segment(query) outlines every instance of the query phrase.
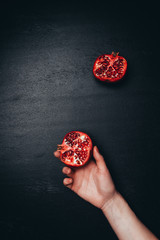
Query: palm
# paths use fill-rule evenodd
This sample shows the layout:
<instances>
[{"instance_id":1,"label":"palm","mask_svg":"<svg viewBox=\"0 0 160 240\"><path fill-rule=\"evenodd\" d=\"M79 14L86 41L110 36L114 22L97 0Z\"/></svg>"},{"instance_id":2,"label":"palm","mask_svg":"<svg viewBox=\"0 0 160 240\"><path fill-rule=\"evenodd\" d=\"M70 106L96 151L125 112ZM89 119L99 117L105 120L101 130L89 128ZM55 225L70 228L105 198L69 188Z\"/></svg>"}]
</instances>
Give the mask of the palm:
<instances>
[{"instance_id":1,"label":"palm","mask_svg":"<svg viewBox=\"0 0 160 240\"><path fill-rule=\"evenodd\" d=\"M96 147L94 147L93 151L93 155L96 161L95 163L92 159L87 165L86 165L82 167L75 170L71 170L70 168L66 167L63 168L63 173L67 175L70 178L65 178L64 181L64 185L71 189L81 197L92 204L99 208L102 208L104 203L113 197L113 196L115 192L115 187L107 167L103 158ZM56 157L60 157L60 153L57 151L54 153Z\"/></svg>"},{"instance_id":2,"label":"palm","mask_svg":"<svg viewBox=\"0 0 160 240\"><path fill-rule=\"evenodd\" d=\"M71 189L75 192L81 197L87 201L100 208L104 203L104 202L109 195L110 194L110 190L112 190L110 184L111 184L110 179L111 181L110 175L108 171L100 171L94 161L90 161L90 163L84 167L81 168L76 170L73 174L73 178L74 180Z\"/></svg>"},{"instance_id":3,"label":"palm","mask_svg":"<svg viewBox=\"0 0 160 240\"><path fill-rule=\"evenodd\" d=\"M94 181L97 170L96 164L92 161L90 161L90 163L84 167L78 169L73 173L73 177L74 181L72 186L72 190L76 192L79 195L84 198L86 198L92 194L92 192L94 189L95 185Z\"/></svg>"}]
</instances>

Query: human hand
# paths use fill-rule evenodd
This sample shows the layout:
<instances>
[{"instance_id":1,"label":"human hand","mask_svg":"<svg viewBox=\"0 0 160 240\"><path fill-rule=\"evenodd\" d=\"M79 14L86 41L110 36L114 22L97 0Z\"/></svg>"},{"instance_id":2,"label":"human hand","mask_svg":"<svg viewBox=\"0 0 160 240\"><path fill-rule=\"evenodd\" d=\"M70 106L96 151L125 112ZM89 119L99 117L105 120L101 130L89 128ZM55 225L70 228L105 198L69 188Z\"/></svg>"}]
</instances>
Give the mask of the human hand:
<instances>
[{"instance_id":1,"label":"human hand","mask_svg":"<svg viewBox=\"0 0 160 240\"><path fill-rule=\"evenodd\" d=\"M72 190L85 200L89 202L95 206L101 209L108 220L119 240L120 239L126 240L131 239L135 240L137 239L154 240L158 240L150 230L146 228L142 222L138 219L127 203L119 193L117 192L108 169L102 156L99 152L96 146L93 149L93 155L95 162L91 160L85 165L81 167L74 169L67 167L63 167L62 172L68 176L68 178L64 178L63 182L65 186ZM59 158L61 152L57 151L53 154Z\"/></svg>"},{"instance_id":2,"label":"human hand","mask_svg":"<svg viewBox=\"0 0 160 240\"><path fill-rule=\"evenodd\" d=\"M68 167L63 167L62 172L68 176L68 178L64 178L63 182L65 186L71 189L72 190L85 200L89 202L95 206L101 209L103 209L104 205L108 204L111 199L115 196L116 192L116 190L112 179L108 169L106 165L102 155L99 153L98 148L94 145L93 152L93 156L95 160L95 162L92 160L89 161L89 163L82 167L74 169L72 169ZM61 152L57 151L53 153L55 154L54 155L59 158Z\"/></svg>"}]
</instances>

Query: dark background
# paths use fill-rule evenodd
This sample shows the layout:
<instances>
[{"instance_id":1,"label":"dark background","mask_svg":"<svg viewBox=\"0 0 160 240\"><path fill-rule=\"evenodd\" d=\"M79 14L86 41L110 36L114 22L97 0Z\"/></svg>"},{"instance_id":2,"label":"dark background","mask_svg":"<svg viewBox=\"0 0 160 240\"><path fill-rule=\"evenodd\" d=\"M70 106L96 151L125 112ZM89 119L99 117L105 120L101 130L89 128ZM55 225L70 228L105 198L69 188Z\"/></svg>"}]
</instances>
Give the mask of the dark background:
<instances>
[{"instance_id":1,"label":"dark background","mask_svg":"<svg viewBox=\"0 0 160 240\"><path fill-rule=\"evenodd\" d=\"M88 133L103 154L118 190L120 191L137 215L156 235L160 238L159 221L160 212L159 193L159 167L160 113L160 89L157 35L156 5L152 2L111 2L107 1L91 2L87 1L81 2L62 1L49 3L45 2L12 2L1 3L0 14L0 25L1 29L0 40L0 199L0 239L5 240L33 239L37 240L64 239L87 238L105 238L111 240L117 239L101 211L83 200L62 185L63 176L61 171L63 164L53 156L53 152L68 131L79 130ZM116 84L103 84L94 78L92 72L93 63L98 55L117 51L128 60L128 67L126 75L122 81Z\"/></svg>"}]
</instances>

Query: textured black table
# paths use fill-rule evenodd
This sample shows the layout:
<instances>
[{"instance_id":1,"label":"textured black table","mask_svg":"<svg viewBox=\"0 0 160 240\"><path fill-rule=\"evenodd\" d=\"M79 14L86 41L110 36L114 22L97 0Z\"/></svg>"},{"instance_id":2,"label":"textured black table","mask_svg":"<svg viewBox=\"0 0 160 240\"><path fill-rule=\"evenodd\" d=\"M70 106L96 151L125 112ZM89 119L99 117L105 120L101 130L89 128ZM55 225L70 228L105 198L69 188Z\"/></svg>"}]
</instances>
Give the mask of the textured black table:
<instances>
[{"instance_id":1,"label":"textured black table","mask_svg":"<svg viewBox=\"0 0 160 240\"><path fill-rule=\"evenodd\" d=\"M35 239L39 240L62 239L74 239L78 235L84 239L96 237L98 239L117 239L104 216L100 211L63 186L63 175L61 171L63 164L51 155L68 131L77 130L87 132L103 154L117 187L140 219L158 236L160 236L159 223L160 205L158 196L160 176L159 178L160 156L159 146L160 134L160 88L158 58L155 54L156 48L156 33L153 28L154 18L151 17L152 10L149 6L145 9L129 6L132 10L122 12L123 6L119 5L113 11L108 8L106 13L93 10L90 5L84 8L80 5L71 10L68 5L62 8L60 3L56 8L48 6L47 8L33 6L21 8L5 8L6 14L2 15L0 46L0 238L4 240L16 239ZM124 80L115 85L102 84L93 78L92 69L96 57L104 53L110 53L114 50L118 52L128 60L128 69Z\"/></svg>"}]
</instances>

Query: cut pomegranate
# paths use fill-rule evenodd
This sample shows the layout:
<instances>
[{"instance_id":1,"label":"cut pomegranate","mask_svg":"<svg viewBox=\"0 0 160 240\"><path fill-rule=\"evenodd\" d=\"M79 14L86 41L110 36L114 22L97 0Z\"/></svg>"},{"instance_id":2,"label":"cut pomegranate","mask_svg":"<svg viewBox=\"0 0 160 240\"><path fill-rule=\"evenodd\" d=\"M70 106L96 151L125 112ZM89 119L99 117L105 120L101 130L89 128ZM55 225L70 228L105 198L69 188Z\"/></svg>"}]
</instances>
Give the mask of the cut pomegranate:
<instances>
[{"instance_id":1,"label":"cut pomegranate","mask_svg":"<svg viewBox=\"0 0 160 240\"><path fill-rule=\"evenodd\" d=\"M95 77L102 81L110 82L114 82L120 80L125 74L127 67L127 62L125 58L121 56L117 55L120 53L115 53L113 51L111 55L109 55L105 54L98 57L95 62L93 68L93 73Z\"/></svg>"},{"instance_id":2,"label":"cut pomegranate","mask_svg":"<svg viewBox=\"0 0 160 240\"><path fill-rule=\"evenodd\" d=\"M68 133L67 133L63 140L62 144L58 146L57 150L60 151L60 158L62 162L69 166L78 167L84 165L89 160L91 156L92 146L92 142L89 136L85 133L78 131L72 131Z\"/></svg>"}]
</instances>

